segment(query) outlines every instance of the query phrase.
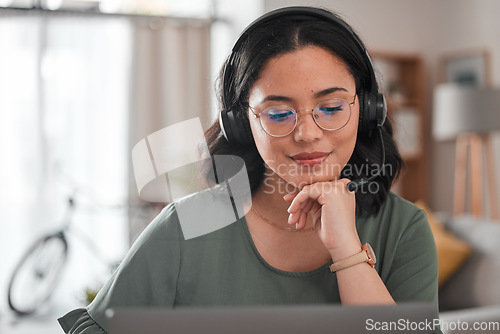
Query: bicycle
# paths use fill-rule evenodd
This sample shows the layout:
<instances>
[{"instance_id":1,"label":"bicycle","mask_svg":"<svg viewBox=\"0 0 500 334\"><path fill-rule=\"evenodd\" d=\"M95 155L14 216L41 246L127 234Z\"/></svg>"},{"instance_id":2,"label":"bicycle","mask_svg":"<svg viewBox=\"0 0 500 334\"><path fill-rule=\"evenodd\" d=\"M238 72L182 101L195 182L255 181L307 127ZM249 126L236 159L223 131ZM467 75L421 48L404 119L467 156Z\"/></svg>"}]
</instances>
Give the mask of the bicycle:
<instances>
[{"instance_id":1,"label":"bicycle","mask_svg":"<svg viewBox=\"0 0 500 334\"><path fill-rule=\"evenodd\" d=\"M71 196L68 200L68 209L65 216L62 229L44 236L34 242L23 255L14 270L9 282L8 293L8 302L11 309L20 315L28 315L34 313L36 309L48 300L61 276L68 254L68 242L65 234L71 223L71 218L74 208L74 202Z\"/></svg>"},{"instance_id":2,"label":"bicycle","mask_svg":"<svg viewBox=\"0 0 500 334\"><path fill-rule=\"evenodd\" d=\"M27 250L20 259L15 268L10 279L8 287L8 302L10 309L21 316L31 315L41 308L50 298L56 288L64 270L67 261L69 248L67 234L70 229L75 208L75 203L74 196L70 196L68 200L66 212L63 219L63 223L61 228L55 232L47 234L37 239ZM89 249L94 252L96 256L107 264L112 272L118 267L118 263L104 259L90 239L80 232L79 234L80 239L84 239ZM144 207L149 208L155 205L145 202L138 205L140 208L139 212L144 211ZM131 207L131 205L114 207L116 208Z\"/></svg>"}]
</instances>

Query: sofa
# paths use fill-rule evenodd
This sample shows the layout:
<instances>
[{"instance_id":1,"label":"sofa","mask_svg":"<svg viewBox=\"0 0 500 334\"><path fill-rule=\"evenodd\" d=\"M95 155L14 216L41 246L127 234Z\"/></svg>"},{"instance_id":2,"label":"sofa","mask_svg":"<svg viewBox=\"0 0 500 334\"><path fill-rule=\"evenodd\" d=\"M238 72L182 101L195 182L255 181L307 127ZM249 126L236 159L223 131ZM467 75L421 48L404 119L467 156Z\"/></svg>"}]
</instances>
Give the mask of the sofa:
<instances>
[{"instance_id":1,"label":"sofa","mask_svg":"<svg viewBox=\"0 0 500 334\"><path fill-rule=\"evenodd\" d=\"M440 319L443 324L442 329L444 334L463 333L500 333L500 221L477 218L469 215L464 215L455 217L444 213L434 213L421 202L415 203L426 212L435 238L439 264L439 289Z\"/></svg>"}]
</instances>

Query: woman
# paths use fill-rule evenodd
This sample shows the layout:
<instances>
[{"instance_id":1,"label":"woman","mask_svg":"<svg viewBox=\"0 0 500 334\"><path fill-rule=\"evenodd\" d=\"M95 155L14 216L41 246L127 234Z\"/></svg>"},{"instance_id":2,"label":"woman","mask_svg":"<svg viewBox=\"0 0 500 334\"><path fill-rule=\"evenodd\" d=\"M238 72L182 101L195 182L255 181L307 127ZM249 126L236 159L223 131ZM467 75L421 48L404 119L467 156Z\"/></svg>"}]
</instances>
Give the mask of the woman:
<instances>
[{"instance_id":1,"label":"woman","mask_svg":"<svg viewBox=\"0 0 500 334\"><path fill-rule=\"evenodd\" d=\"M390 304L400 301L433 301L437 307L437 260L433 238L424 213L408 202L389 192L393 180L401 169L402 161L393 140L390 122L385 120L384 100L378 93L371 63L360 40L347 24L329 12L320 9L299 7L283 9L264 16L249 27L238 40L221 74L220 92L222 99L221 119L213 124L206 135L211 155L237 155L245 161L252 192L252 205L245 217L214 232L187 240L183 236L175 205L171 204L152 222L133 246L120 267L89 307L71 312L59 320L66 333L105 333L104 312L107 308L121 306L157 306L168 307L187 306L289 304L307 303ZM199 195L181 200L187 204ZM217 174L208 168L207 175Z\"/></svg>"}]
</instances>

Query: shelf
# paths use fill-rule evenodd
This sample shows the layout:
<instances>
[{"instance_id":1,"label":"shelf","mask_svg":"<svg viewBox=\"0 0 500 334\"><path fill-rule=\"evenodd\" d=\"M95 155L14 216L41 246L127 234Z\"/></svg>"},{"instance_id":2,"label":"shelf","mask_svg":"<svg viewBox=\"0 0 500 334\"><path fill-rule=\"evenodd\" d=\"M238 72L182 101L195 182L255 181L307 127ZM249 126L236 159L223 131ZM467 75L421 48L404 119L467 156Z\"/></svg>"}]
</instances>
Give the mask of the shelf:
<instances>
[{"instance_id":1,"label":"shelf","mask_svg":"<svg viewBox=\"0 0 500 334\"><path fill-rule=\"evenodd\" d=\"M422 158L422 153L404 154L403 152L402 156L406 164L418 164Z\"/></svg>"},{"instance_id":2,"label":"shelf","mask_svg":"<svg viewBox=\"0 0 500 334\"><path fill-rule=\"evenodd\" d=\"M394 110L400 107L416 106L420 106L422 103L422 101L418 99L410 99L394 100L389 98L387 102L389 109Z\"/></svg>"},{"instance_id":3,"label":"shelf","mask_svg":"<svg viewBox=\"0 0 500 334\"><path fill-rule=\"evenodd\" d=\"M394 137L402 155L405 165L393 189L396 193L413 202L427 199L428 185L427 157L428 147L428 136L426 132L428 128L428 119L424 91L424 71L422 58L418 55L383 51L371 52L374 67L381 92L386 95L388 106L388 118L392 121L394 129Z\"/></svg>"}]
</instances>

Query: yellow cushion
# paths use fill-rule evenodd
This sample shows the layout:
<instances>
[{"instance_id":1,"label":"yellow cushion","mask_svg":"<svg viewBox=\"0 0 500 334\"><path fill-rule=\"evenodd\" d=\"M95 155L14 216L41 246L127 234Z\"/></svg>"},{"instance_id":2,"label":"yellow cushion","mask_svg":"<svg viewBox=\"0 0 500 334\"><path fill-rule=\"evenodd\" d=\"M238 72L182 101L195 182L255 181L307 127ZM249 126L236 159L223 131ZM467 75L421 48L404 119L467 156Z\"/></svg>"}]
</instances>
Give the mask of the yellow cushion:
<instances>
[{"instance_id":1,"label":"yellow cushion","mask_svg":"<svg viewBox=\"0 0 500 334\"><path fill-rule=\"evenodd\" d=\"M435 240L437 251L439 270L439 276L438 281L440 287L462 266L472 251L472 247L467 243L454 235L445 229L432 212L422 201L417 201L415 204L425 212L431 227Z\"/></svg>"}]
</instances>

